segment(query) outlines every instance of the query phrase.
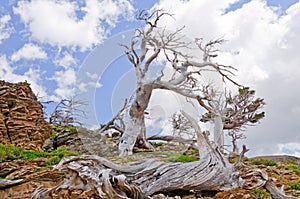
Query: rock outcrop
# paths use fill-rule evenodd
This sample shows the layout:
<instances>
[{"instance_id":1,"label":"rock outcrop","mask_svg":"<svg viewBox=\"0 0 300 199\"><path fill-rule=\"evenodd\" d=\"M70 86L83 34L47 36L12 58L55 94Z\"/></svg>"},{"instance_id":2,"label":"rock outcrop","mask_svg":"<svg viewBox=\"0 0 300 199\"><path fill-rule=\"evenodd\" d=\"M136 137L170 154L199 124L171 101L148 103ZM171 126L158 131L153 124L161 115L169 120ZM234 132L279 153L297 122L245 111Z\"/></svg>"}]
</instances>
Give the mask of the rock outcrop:
<instances>
[{"instance_id":1,"label":"rock outcrop","mask_svg":"<svg viewBox=\"0 0 300 199\"><path fill-rule=\"evenodd\" d=\"M86 149L86 148L80 137L79 133L86 133L83 131L87 131L82 128L78 127L79 128L73 127L71 128L73 129L62 129L55 137L51 137L46 140L45 141L43 147L44 151L48 151L49 152L54 150L61 146L66 146L67 150L87 154L91 153Z\"/></svg>"},{"instance_id":2,"label":"rock outcrop","mask_svg":"<svg viewBox=\"0 0 300 199\"><path fill-rule=\"evenodd\" d=\"M50 126L44 119L44 115L41 102L40 103L27 82L19 83L15 84L11 83L8 83L4 81L0 81L0 143L7 144L12 144L19 147L30 150L42 150L42 147L45 140L51 136L52 130Z\"/></svg>"}]
</instances>

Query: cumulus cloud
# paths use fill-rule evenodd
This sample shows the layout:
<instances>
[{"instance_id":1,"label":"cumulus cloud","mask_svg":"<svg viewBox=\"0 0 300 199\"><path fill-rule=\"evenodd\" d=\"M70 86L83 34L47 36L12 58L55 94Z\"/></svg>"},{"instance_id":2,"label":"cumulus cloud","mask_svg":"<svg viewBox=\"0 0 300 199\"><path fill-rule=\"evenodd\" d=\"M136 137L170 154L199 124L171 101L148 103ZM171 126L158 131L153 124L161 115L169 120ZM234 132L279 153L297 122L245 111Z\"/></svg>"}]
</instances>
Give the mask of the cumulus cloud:
<instances>
[{"instance_id":1,"label":"cumulus cloud","mask_svg":"<svg viewBox=\"0 0 300 199\"><path fill-rule=\"evenodd\" d=\"M281 154L288 154L300 157L300 143L291 142L291 143L282 144L278 144L278 147Z\"/></svg>"},{"instance_id":2,"label":"cumulus cloud","mask_svg":"<svg viewBox=\"0 0 300 199\"><path fill-rule=\"evenodd\" d=\"M16 52L12 54L11 59L11 61L16 62L22 59L34 60L39 59L46 59L47 57L47 55L45 51L40 47L34 44L30 43L26 43L23 47Z\"/></svg>"},{"instance_id":3,"label":"cumulus cloud","mask_svg":"<svg viewBox=\"0 0 300 199\"><path fill-rule=\"evenodd\" d=\"M23 74L18 74L14 72L15 68L11 66L10 65L5 55L0 55L0 79L4 79L6 81L14 83L20 82L24 82L25 80L30 83L32 89L35 94L40 97L47 97L47 95L45 89L41 84L41 81L40 72L41 71L30 68Z\"/></svg>"},{"instance_id":4,"label":"cumulus cloud","mask_svg":"<svg viewBox=\"0 0 300 199\"><path fill-rule=\"evenodd\" d=\"M300 19L300 2L296 3L284 12L277 7L269 7L266 1L260 0L251 1L245 4L240 8L233 10L228 9L232 3L238 2L236 1L219 1L215 0L205 1L189 0L191 1L171 0L162 0L155 6L168 10L175 15L176 21L171 18L167 18L160 20L161 24L167 24L167 28L174 29L185 25L184 34L191 38L200 37L209 40L223 37L228 41L221 46L219 55L216 59L217 62L235 66L238 70L236 80L244 85L249 86L257 90L257 94L265 99L267 104L265 108L266 113L266 117L258 127L249 127L245 133L248 137L245 141L247 145L251 150L248 155L281 153L281 150L277 147L278 143L283 143L300 142L299 131L299 123L296 119L300 117L300 112L294 107L298 107L300 95L296 86L300 84L300 59L298 51L300 47L300 40L296 38L300 33L300 26L298 22ZM291 150L296 150L292 146Z\"/></svg>"},{"instance_id":5,"label":"cumulus cloud","mask_svg":"<svg viewBox=\"0 0 300 199\"><path fill-rule=\"evenodd\" d=\"M14 13L19 15L21 19L25 24L33 39L42 43L47 43L54 46L67 47L77 47L83 51L91 48L102 41L106 34L109 27L113 27L117 22L119 17L122 16L128 17L134 10L129 0L114 0L110 1L106 0L86 0L85 6L80 6L78 2L74 1L60 0L62 1L48 0L37 0L33 1L21 0L14 9Z\"/></svg>"},{"instance_id":6,"label":"cumulus cloud","mask_svg":"<svg viewBox=\"0 0 300 199\"><path fill-rule=\"evenodd\" d=\"M62 57L56 59L55 61L56 65L58 65L64 67L66 69L77 64L77 62L75 58L69 53L65 52Z\"/></svg>"},{"instance_id":7,"label":"cumulus cloud","mask_svg":"<svg viewBox=\"0 0 300 199\"><path fill-rule=\"evenodd\" d=\"M13 29L12 28L9 24L9 22L11 19L10 15L5 15L1 17L0 18L0 43L1 45L2 41L9 38L11 34Z\"/></svg>"},{"instance_id":8,"label":"cumulus cloud","mask_svg":"<svg viewBox=\"0 0 300 199\"><path fill-rule=\"evenodd\" d=\"M80 92L86 92L88 91L88 87L93 89L98 88L99 88L103 85L99 83L99 79L98 74L94 73L92 73L86 72L85 74L85 78L86 76L85 82L80 82L77 87Z\"/></svg>"},{"instance_id":9,"label":"cumulus cloud","mask_svg":"<svg viewBox=\"0 0 300 199\"><path fill-rule=\"evenodd\" d=\"M56 71L54 75L51 79L53 80L57 83L57 87L54 91L54 92L58 98L61 99L69 99L75 95L75 91L76 75L74 69L70 68L66 70Z\"/></svg>"}]
</instances>

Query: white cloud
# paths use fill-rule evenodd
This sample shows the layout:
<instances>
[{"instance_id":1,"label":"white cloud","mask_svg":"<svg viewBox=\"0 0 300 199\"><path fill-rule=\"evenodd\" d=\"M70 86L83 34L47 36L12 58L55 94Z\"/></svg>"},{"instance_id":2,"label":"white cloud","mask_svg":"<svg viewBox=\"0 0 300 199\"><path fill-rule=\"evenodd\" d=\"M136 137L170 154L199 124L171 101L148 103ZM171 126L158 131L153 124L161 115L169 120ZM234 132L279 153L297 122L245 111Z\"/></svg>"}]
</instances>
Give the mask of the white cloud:
<instances>
[{"instance_id":1,"label":"white cloud","mask_svg":"<svg viewBox=\"0 0 300 199\"><path fill-rule=\"evenodd\" d=\"M288 143L295 142L300 143L298 118L300 117L300 112L295 110L293 107L298 107L300 95L297 91L300 84L300 58L299 54L300 42L298 36L300 33L300 2L296 3L284 12L279 13L277 8L267 6L267 2L263 0L254 0L245 4L239 9L225 13L224 12L233 1L226 1L208 0L204 1L192 0L188 1L174 0L161 0L158 6L175 14L175 20L168 18L160 20L161 24L166 24L169 29L174 29L185 25L184 34L191 38L198 37L202 37L206 40L216 39L223 36L228 41L221 46L219 55L216 60L220 63L236 66L238 70L236 80L245 85L254 88L259 96L265 98L267 104L265 108L266 116L261 123L256 127L249 127L246 133L247 139L243 141L251 150L248 155L262 154L269 154L280 152L279 149L275 149L278 143ZM292 150L296 149L291 147Z\"/></svg>"},{"instance_id":2,"label":"white cloud","mask_svg":"<svg viewBox=\"0 0 300 199\"><path fill-rule=\"evenodd\" d=\"M9 65L9 63L5 55L0 55L0 79L2 79L9 82L15 83L20 82L24 82L25 80L30 83L31 86L30 86L35 94L40 97L47 97L47 94L44 87L41 84L40 72L39 70L35 70L31 68L23 74L18 74L14 73L15 68Z\"/></svg>"},{"instance_id":3,"label":"white cloud","mask_svg":"<svg viewBox=\"0 0 300 199\"><path fill-rule=\"evenodd\" d=\"M93 88L91 89L99 88L103 85L101 83L100 85L98 78L99 78L97 74L96 73L92 73L86 72L85 74L87 78L86 80L85 78L85 82L82 82L78 83L77 89L78 88L80 92L86 92L88 91L88 87Z\"/></svg>"},{"instance_id":4,"label":"white cloud","mask_svg":"<svg viewBox=\"0 0 300 199\"><path fill-rule=\"evenodd\" d=\"M57 1L53 0L39 0L31 1L23 0L18 2L18 6L14 8L14 13L20 15L21 19L25 24L32 38L42 43L47 43L54 46L77 47L84 51L91 48L102 41L107 32L105 28L113 27L118 20L118 16L128 16L133 12L133 8L129 0L86 0L86 4L84 7L80 7L76 1L70 2L66 0ZM78 17L75 13L81 13L84 17ZM104 28L104 27L106 22L109 26Z\"/></svg>"},{"instance_id":5,"label":"white cloud","mask_svg":"<svg viewBox=\"0 0 300 199\"><path fill-rule=\"evenodd\" d=\"M63 52L63 57L59 58L55 60L55 64L63 67L66 69L77 64L77 62L75 58L70 54L65 52L64 54Z\"/></svg>"},{"instance_id":6,"label":"white cloud","mask_svg":"<svg viewBox=\"0 0 300 199\"><path fill-rule=\"evenodd\" d=\"M56 71L53 77L52 76L52 80L56 81L57 85L57 87L54 92L57 96L58 98L63 99L70 99L70 98L75 96L75 90L76 76L75 72L72 68L68 68L70 69L60 71Z\"/></svg>"},{"instance_id":7,"label":"white cloud","mask_svg":"<svg viewBox=\"0 0 300 199\"><path fill-rule=\"evenodd\" d=\"M30 43L26 43L23 47L16 52L12 54L11 59L11 61L16 62L22 59L34 60L39 59L46 59L47 57L47 55L45 51L40 47L34 44Z\"/></svg>"},{"instance_id":8,"label":"white cloud","mask_svg":"<svg viewBox=\"0 0 300 199\"><path fill-rule=\"evenodd\" d=\"M87 72L86 73L86 74L89 78L94 80L99 78L98 75L99 74L93 73L94 74Z\"/></svg>"},{"instance_id":9,"label":"white cloud","mask_svg":"<svg viewBox=\"0 0 300 199\"><path fill-rule=\"evenodd\" d=\"M300 157L300 143L290 142L292 143L279 144L277 145L281 154L285 154L292 155Z\"/></svg>"},{"instance_id":10,"label":"white cloud","mask_svg":"<svg viewBox=\"0 0 300 199\"><path fill-rule=\"evenodd\" d=\"M5 15L0 18L0 43L1 45L2 41L9 38L11 34L13 29L12 28L11 26L10 28L9 22L11 19L10 15Z\"/></svg>"}]
</instances>

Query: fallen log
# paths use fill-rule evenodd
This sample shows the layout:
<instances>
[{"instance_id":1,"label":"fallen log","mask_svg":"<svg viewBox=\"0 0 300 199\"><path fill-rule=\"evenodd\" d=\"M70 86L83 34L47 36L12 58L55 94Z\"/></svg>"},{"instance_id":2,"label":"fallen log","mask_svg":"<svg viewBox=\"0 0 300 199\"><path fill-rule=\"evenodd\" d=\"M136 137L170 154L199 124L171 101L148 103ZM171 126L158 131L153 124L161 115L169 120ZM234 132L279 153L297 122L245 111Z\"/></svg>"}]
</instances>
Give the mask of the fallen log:
<instances>
[{"instance_id":1,"label":"fallen log","mask_svg":"<svg viewBox=\"0 0 300 199\"><path fill-rule=\"evenodd\" d=\"M228 159L209 141L207 135L203 133L195 120L187 115L187 116L197 133L197 141L200 153L200 158L198 161L185 163L178 162L174 163L168 163L152 159L139 161L125 165L119 165L109 161L104 158L93 155L87 155L68 157L63 159L54 169L66 173L66 177L58 186L51 188L46 188L40 187L35 190L30 199L58 198L71 197L75 190L87 193L95 198L120 199L132 198L137 199L143 198L161 192L176 190L192 190L199 191L204 190L223 191L240 188L249 190L264 187L271 193L273 198L284 199L284 198L291 199L296 197L288 196L279 190L264 171L243 164L243 158L248 149L244 146L238 160L235 164L229 163Z\"/></svg>"}]
</instances>

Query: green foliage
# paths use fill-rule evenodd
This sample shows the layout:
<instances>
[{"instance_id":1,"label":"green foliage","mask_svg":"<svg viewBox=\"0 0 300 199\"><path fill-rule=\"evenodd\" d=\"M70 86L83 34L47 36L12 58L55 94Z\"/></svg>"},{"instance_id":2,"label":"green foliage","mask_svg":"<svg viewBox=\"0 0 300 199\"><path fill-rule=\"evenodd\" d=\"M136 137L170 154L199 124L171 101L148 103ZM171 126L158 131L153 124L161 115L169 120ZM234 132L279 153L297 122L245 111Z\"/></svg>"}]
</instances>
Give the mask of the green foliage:
<instances>
[{"instance_id":1,"label":"green foliage","mask_svg":"<svg viewBox=\"0 0 300 199\"><path fill-rule=\"evenodd\" d=\"M55 156L51 157L48 161L47 159L45 162L47 166L51 166L59 163L61 159L59 156Z\"/></svg>"},{"instance_id":2,"label":"green foliage","mask_svg":"<svg viewBox=\"0 0 300 199\"><path fill-rule=\"evenodd\" d=\"M203 116L202 114L202 118L199 120L202 122L206 122L211 121L214 117L215 115L211 112L206 112Z\"/></svg>"},{"instance_id":3,"label":"green foliage","mask_svg":"<svg viewBox=\"0 0 300 199\"><path fill-rule=\"evenodd\" d=\"M59 133L63 132L64 131L75 131L76 129L76 127L71 125L65 126L53 125L51 126L53 130L52 133L52 137L55 137L59 135Z\"/></svg>"},{"instance_id":4,"label":"green foliage","mask_svg":"<svg viewBox=\"0 0 300 199\"><path fill-rule=\"evenodd\" d=\"M277 164L275 161L271 160L261 159L256 160L252 161L252 164L255 165L261 165L272 166L276 166Z\"/></svg>"},{"instance_id":5,"label":"green foliage","mask_svg":"<svg viewBox=\"0 0 300 199\"><path fill-rule=\"evenodd\" d=\"M252 190L252 193L259 199L271 199L271 194L269 193L264 189L260 188L261 189L256 189Z\"/></svg>"},{"instance_id":6,"label":"green foliage","mask_svg":"<svg viewBox=\"0 0 300 199\"><path fill-rule=\"evenodd\" d=\"M21 149L17 147L16 147L13 145L4 145L0 143L0 162L2 162L4 160L9 159L7 160L11 159L15 159L20 155L21 151Z\"/></svg>"},{"instance_id":7,"label":"green foliage","mask_svg":"<svg viewBox=\"0 0 300 199\"><path fill-rule=\"evenodd\" d=\"M259 112L261 113L257 113L252 117L254 118L251 118L250 122L252 123L256 123L257 122L261 119L265 117L265 112Z\"/></svg>"},{"instance_id":8,"label":"green foliage","mask_svg":"<svg viewBox=\"0 0 300 199\"><path fill-rule=\"evenodd\" d=\"M253 95L255 94L255 91L254 90L250 90L250 88L248 87L241 87L243 88L239 88L238 91L240 95L250 94Z\"/></svg>"},{"instance_id":9,"label":"green foliage","mask_svg":"<svg viewBox=\"0 0 300 199\"><path fill-rule=\"evenodd\" d=\"M300 169L298 165L296 164L298 163L292 162L286 162L284 163L288 164L285 168L285 169L290 170L294 172L295 172L296 175L300 176Z\"/></svg>"},{"instance_id":10,"label":"green foliage","mask_svg":"<svg viewBox=\"0 0 300 199\"><path fill-rule=\"evenodd\" d=\"M287 166L287 169L290 170L294 171L299 177L300 175L300 168L296 166L294 166L290 165L292 166Z\"/></svg>"},{"instance_id":11,"label":"green foliage","mask_svg":"<svg viewBox=\"0 0 300 199\"><path fill-rule=\"evenodd\" d=\"M197 161L198 159L194 157L186 155L180 154L170 154L169 157L169 161L174 162L190 162Z\"/></svg>"},{"instance_id":12,"label":"green foliage","mask_svg":"<svg viewBox=\"0 0 300 199\"><path fill-rule=\"evenodd\" d=\"M300 190L300 183L298 182L289 182L288 184L292 189L296 190Z\"/></svg>"},{"instance_id":13,"label":"green foliage","mask_svg":"<svg viewBox=\"0 0 300 199\"><path fill-rule=\"evenodd\" d=\"M295 197L299 197L300 195L299 193L292 193L291 195Z\"/></svg>"},{"instance_id":14,"label":"green foliage","mask_svg":"<svg viewBox=\"0 0 300 199\"><path fill-rule=\"evenodd\" d=\"M43 157L49 158L48 162L45 163L48 165L53 165L58 163L63 157L81 155L77 152L68 151L65 147L60 147L56 150L51 152L35 151L27 150L22 150L21 148L13 146L14 145L4 145L0 143L0 162L7 160L20 159L28 160L31 159Z\"/></svg>"},{"instance_id":15,"label":"green foliage","mask_svg":"<svg viewBox=\"0 0 300 199\"><path fill-rule=\"evenodd\" d=\"M287 160L282 162L285 164L288 165L298 165L295 161L291 160Z\"/></svg>"},{"instance_id":16,"label":"green foliage","mask_svg":"<svg viewBox=\"0 0 300 199\"><path fill-rule=\"evenodd\" d=\"M237 155L233 155L229 157L228 161L233 164L234 162L235 164L238 160L239 159L239 155L235 154ZM244 157L243 160L243 162L245 162L249 160L249 158L248 157Z\"/></svg>"},{"instance_id":17,"label":"green foliage","mask_svg":"<svg viewBox=\"0 0 300 199\"><path fill-rule=\"evenodd\" d=\"M22 84L30 86L31 84L26 80L23 82L21 82Z\"/></svg>"}]
</instances>

